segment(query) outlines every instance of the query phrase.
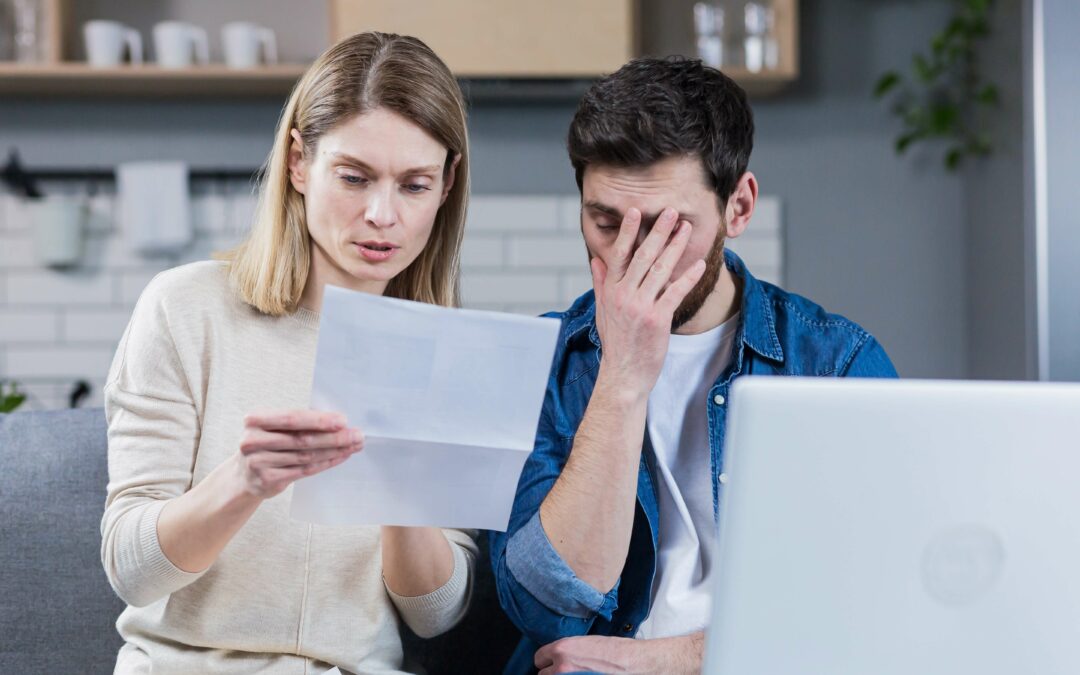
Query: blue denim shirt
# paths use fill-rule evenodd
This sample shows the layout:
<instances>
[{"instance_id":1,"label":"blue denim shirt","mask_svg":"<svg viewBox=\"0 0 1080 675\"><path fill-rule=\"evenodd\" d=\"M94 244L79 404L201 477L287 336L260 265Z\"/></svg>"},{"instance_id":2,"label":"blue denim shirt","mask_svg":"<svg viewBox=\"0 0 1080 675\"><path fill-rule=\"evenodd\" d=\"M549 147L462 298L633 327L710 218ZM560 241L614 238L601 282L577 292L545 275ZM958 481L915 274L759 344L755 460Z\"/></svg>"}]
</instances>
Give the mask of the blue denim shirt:
<instances>
[{"instance_id":1,"label":"blue denim shirt","mask_svg":"<svg viewBox=\"0 0 1080 675\"><path fill-rule=\"evenodd\" d=\"M631 637L649 613L653 580L657 564L659 516L651 446L646 432L638 477L636 510L627 560L620 579L606 594L581 581L553 547L540 524L539 508L566 463L596 380L602 349L594 319L594 296L590 290L564 312L548 314L563 320L534 447L522 471L507 532L491 532L491 558L502 608L525 635L505 673L533 673L533 654L538 647L561 638L586 634ZM731 363L711 387L707 401L713 484L714 515L718 516L718 479L723 470L723 443L730 386L735 378L746 375L897 377L895 369L880 344L858 325L840 316L826 313L819 305L752 277L736 254L725 251L725 263L740 283L742 297L740 326Z\"/></svg>"}]
</instances>

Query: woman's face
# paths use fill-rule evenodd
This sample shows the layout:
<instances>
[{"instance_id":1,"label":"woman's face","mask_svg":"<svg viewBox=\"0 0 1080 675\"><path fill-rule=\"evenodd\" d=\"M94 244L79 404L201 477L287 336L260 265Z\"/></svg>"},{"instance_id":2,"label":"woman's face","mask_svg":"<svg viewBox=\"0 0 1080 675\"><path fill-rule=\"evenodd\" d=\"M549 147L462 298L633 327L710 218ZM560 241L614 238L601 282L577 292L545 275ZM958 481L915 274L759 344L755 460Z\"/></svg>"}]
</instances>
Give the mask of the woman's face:
<instances>
[{"instance_id":1,"label":"woman's face","mask_svg":"<svg viewBox=\"0 0 1080 675\"><path fill-rule=\"evenodd\" d=\"M290 178L294 188L304 196L307 224L312 243L312 279L370 293L383 294L389 281L408 267L419 255L429 239L436 215L453 183L453 171L443 180L448 149L412 121L382 107L353 117L322 136L313 154L304 154L298 131L293 130L293 144L289 157Z\"/></svg>"}]
</instances>

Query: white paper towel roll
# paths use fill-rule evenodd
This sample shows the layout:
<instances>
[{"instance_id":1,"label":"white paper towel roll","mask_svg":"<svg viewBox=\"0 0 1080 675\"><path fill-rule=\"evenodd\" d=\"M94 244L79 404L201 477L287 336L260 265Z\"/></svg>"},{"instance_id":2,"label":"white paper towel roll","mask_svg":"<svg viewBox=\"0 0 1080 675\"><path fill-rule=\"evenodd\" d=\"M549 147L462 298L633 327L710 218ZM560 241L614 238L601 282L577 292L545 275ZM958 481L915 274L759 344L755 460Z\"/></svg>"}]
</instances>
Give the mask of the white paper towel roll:
<instances>
[{"instance_id":1,"label":"white paper towel roll","mask_svg":"<svg viewBox=\"0 0 1080 675\"><path fill-rule=\"evenodd\" d=\"M194 236L190 208L188 169L187 163L176 161L147 161L120 164L117 169L117 187L122 230L129 248L136 253L147 255L174 254L190 244Z\"/></svg>"}]
</instances>

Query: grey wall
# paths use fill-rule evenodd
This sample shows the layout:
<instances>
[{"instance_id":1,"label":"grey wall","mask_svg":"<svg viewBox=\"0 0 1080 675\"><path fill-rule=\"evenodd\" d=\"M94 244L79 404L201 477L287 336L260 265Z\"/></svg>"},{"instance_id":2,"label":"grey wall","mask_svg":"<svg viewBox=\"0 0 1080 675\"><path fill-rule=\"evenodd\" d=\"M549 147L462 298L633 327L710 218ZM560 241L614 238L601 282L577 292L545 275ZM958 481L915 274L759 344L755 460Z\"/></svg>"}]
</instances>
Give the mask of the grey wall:
<instances>
[{"instance_id":1,"label":"grey wall","mask_svg":"<svg viewBox=\"0 0 1080 675\"><path fill-rule=\"evenodd\" d=\"M877 335L905 376L962 377L968 373L968 206L964 178L944 172L938 148L899 158L891 150L898 123L869 95L878 75L889 67L906 68L912 53L926 44L948 15L948 0L802 0L802 78L782 97L756 100L757 144L751 164L765 193L779 195L785 203L787 286L857 321ZM194 102L179 107L175 102L0 101L0 148L17 145L30 165L109 165L121 160L152 157L176 157L201 166L255 166L264 158L280 102ZM484 103L472 110L471 125L475 190L480 193L534 193L571 192L576 189L563 150L564 132L573 110L572 104L516 105Z\"/></svg>"},{"instance_id":2,"label":"grey wall","mask_svg":"<svg viewBox=\"0 0 1080 675\"><path fill-rule=\"evenodd\" d=\"M1001 94L999 105L981 117L994 143L994 152L990 157L968 162L964 168L967 222L966 245L967 282L969 291L967 331L969 377L989 379L1025 379L1034 376L1034 364L1028 354L1028 341L1034 339L1032 325L1027 316L1027 259L1024 207L1024 152L1023 141L1024 107L1023 46L1023 23L1020 19L1022 0L998 0L993 19L995 30L979 54L985 76L997 85Z\"/></svg>"}]
</instances>

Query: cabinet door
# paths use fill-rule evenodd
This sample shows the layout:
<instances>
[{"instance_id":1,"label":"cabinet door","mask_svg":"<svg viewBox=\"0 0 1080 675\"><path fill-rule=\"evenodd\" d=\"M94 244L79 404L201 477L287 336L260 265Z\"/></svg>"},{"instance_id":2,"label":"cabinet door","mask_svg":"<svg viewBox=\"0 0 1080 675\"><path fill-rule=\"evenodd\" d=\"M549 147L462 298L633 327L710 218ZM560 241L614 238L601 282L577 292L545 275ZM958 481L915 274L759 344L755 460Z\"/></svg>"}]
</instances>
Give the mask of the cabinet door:
<instances>
[{"instance_id":1,"label":"cabinet door","mask_svg":"<svg viewBox=\"0 0 1080 675\"><path fill-rule=\"evenodd\" d=\"M373 30L410 35L420 38L440 56L458 77L590 77L614 71L635 55L635 5L634 0L438 0L330 0L331 37L334 41L359 32Z\"/></svg>"}]
</instances>

